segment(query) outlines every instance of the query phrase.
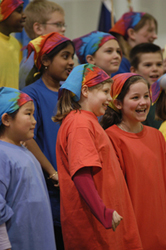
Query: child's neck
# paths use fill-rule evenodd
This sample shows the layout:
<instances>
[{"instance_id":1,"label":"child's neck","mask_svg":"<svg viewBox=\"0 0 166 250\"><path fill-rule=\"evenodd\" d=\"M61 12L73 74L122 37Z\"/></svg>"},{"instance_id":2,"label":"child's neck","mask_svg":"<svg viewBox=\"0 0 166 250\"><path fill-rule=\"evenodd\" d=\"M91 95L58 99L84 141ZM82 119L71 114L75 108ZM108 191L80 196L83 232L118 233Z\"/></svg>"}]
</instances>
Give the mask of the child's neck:
<instances>
[{"instance_id":1,"label":"child's neck","mask_svg":"<svg viewBox=\"0 0 166 250\"><path fill-rule=\"evenodd\" d=\"M132 124L122 120L123 121L119 124L117 124L117 125L121 130L132 133L138 133L142 131L143 127L142 123L140 122Z\"/></svg>"},{"instance_id":2,"label":"child's neck","mask_svg":"<svg viewBox=\"0 0 166 250\"><path fill-rule=\"evenodd\" d=\"M60 82L58 81L57 81L51 77L50 78L47 74L47 77L44 73L42 76L42 79L47 88L55 92L58 92L60 86Z\"/></svg>"},{"instance_id":3,"label":"child's neck","mask_svg":"<svg viewBox=\"0 0 166 250\"><path fill-rule=\"evenodd\" d=\"M2 25L0 25L0 32L5 35L8 36L9 36L11 32L8 30L6 26Z\"/></svg>"}]
</instances>

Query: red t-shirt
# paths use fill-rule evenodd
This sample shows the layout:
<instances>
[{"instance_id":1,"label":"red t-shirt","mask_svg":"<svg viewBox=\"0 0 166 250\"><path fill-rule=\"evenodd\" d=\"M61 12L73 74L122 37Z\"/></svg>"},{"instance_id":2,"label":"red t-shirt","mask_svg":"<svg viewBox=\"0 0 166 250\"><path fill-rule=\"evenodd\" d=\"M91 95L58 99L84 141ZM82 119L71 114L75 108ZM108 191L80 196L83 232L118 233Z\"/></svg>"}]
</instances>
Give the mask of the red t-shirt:
<instances>
[{"instance_id":1,"label":"red t-shirt","mask_svg":"<svg viewBox=\"0 0 166 250\"><path fill-rule=\"evenodd\" d=\"M69 115L64 119L58 133L57 144L56 148L58 172L59 174L60 190L61 220L63 237L65 246L65 250L87 250L91 249L102 250L135 250L142 249L140 238L133 210L124 177L114 150L112 145L104 130L101 127L98 122L97 118L92 112L84 111L71 111ZM73 175L80 169L84 167L93 167L93 179L97 190L106 207L116 210L123 218L120 224L114 233L112 229L106 229L95 217L91 212L90 209L77 190L72 180Z\"/></svg>"},{"instance_id":2,"label":"red t-shirt","mask_svg":"<svg viewBox=\"0 0 166 250\"><path fill-rule=\"evenodd\" d=\"M133 205L144 250L166 250L166 144L163 135L156 129L150 127L144 126L142 131L139 133L130 133L123 131L115 125L113 125L106 130L107 133L115 149L128 186L129 191Z\"/></svg>"}]
</instances>

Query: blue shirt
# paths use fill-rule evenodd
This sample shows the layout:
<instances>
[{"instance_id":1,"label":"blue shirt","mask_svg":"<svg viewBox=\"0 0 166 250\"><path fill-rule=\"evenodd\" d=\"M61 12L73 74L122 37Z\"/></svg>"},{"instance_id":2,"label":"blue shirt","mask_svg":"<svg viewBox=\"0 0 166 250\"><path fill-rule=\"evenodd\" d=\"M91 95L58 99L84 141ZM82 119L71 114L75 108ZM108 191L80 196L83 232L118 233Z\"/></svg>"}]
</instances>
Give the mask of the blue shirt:
<instances>
[{"instance_id":1,"label":"blue shirt","mask_svg":"<svg viewBox=\"0 0 166 250\"><path fill-rule=\"evenodd\" d=\"M52 217L49 199L47 189L40 164L29 150L22 146L17 146L8 142L0 141L0 224L6 223L7 230L12 247L12 250L24 249L25 250L56 250L55 244Z\"/></svg>"},{"instance_id":2,"label":"blue shirt","mask_svg":"<svg viewBox=\"0 0 166 250\"><path fill-rule=\"evenodd\" d=\"M34 102L35 110L34 116L37 122L34 134L35 134L34 138L41 150L57 171L56 156L55 150L57 135L59 128L59 124L52 121L51 117L56 113L56 107L58 99L58 92L55 92L47 88L41 78L35 82L24 88L22 91L28 94L32 98ZM46 176L46 181L48 189L51 202L52 209L54 222L55 225L60 225L60 197L59 190L53 186L52 181L47 179L48 176Z\"/></svg>"},{"instance_id":3,"label":"blue shirt","mask_svg":"<svg viewBox=\"0 0 166 250\"><path fill-rule=\"evenodd\" d=\"M130 72L130 69L131 65L129 61L126 57L123 56L122 59L120 66L118 71L112 74L111 73L111 77L112 77L118 74L123 73Z\"/></svg>"}]
</instances>

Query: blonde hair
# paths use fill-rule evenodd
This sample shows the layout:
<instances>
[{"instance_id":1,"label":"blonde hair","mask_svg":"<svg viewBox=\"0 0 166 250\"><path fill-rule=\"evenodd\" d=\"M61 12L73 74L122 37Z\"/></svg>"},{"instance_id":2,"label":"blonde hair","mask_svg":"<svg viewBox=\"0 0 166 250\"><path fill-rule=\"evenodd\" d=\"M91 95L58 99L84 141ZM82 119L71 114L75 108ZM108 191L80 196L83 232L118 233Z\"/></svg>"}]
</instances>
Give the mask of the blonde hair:
<instances>
[{"instance_id":1,"label":"blonde hair","mask_svg":"<svg viewBox=\"0 0 166 250\"><path fill-rule=\"evenodd\" d=\"M26 32L30 39L34 39L36 37L35 33L33 29L33 25L36 21L37 22L41 24L45 24L50 18L50 14L51 14L56 11L60 12L63 16L64 15L64 11L62 7L54 2L45 0L34 0L28 4L25 9L24 12L26 16L25 25L24 27Z\"/></svg>"}]
</instances>

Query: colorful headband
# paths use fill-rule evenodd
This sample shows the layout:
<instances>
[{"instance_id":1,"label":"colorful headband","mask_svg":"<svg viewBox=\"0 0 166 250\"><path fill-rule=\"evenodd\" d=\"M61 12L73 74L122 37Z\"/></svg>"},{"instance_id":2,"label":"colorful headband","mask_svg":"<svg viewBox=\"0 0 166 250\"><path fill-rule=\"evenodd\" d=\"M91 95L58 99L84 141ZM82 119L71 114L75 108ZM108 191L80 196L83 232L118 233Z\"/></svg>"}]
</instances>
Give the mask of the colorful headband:
<instances>
[{"instance_id":1,"label":"colorful headband","mask_svg":"<svg viewBox=\"0 0 166 250\"><path fill-rule=\"evenodd\" d=\"M29 57L33 50L35 52L34 55L34 60L36 67L37 67L39 71L42 65L41 60L42 55L47 54L51 51L56 47L61 44L67 41L71 41L68 38L62 35L57 32L54 32L41 36L38 37L33 40L30 41L27 47L28 51L28 55L27 58Z\"/></svg>"},{"instance_id":2,"label":"colorful headband","mask_svg":"<svg viewBox=\"0 0 166 250\"><path fill-rule=\"evenodd\" d=\"M110 107L116 111L119 112L119 111L114 104L113 100L117 99L118 95L120 94L123 87L125 83L129 78L133 76L137 75L139 74L131 73L120 73L122 74L118 74L111 78L113 79L113 84L111 86L111 94L112 100L109 104L109 108Z\"/></svg>"},{"instance_id":3,"label":"colorful headband","mask_svg":"<svg viewBox=\"0 0 166 250\"><path fill-rule=\"evenodd\" d=\"M24 3L24 1L22 0L0 0L0 21L2 21L8 18L11 13L20 5Z\"/></svg>"},{"instance_id":4,"label":"colorful headband","mask_svg":"<svg viewBox=\"0 0 166 250\"><path fill-rule=\"evenodd\" d=\"M147 14L144 12L126 12L128 13L124 13L122 16L109 31L111 33L115 32L116 33L120 34L120 35L124 36L125 40L127 37L127 30L130 28L134 28L139 22L144 14Z\"/></svg>"},{"instance_id":5,"label":"colorful headband","mask_svg":"<svg viewBox=\"0 0 166 250\"><path fill-rule=\"evenodd\" d=\"M29 101L34 101L28 95L16 89L12 88L5 87L1 87L0 90L0 125L2 124L2 115L5 113L11 114L12 113L19 109L20 107Z\"/></svg>"},{"instance_id":6,"label":"colorful headband","mask_svg":"<svg viewBox=\"0 0 166 250\"><path fill-rule=\"evenodd\" d=\"M87 63L86 58L87 55L93 55L103 44L109 40L114 39L116 40L117 39L113 36L111 34L97 31L94 31L92 32L80 37L73 40L75 47L76 54L79 60L79 63L82 64Z\"/></svg>"},{"instance_id":7,"label":"colorful headband","mask_svg":"<svg viewBox=\"0 0 166 250\"><path fill-rule=\"evenodd\" d=\"M62 85L60 88L59 96L61 95L62 89L66 89L72 92L72 94L74 101L79 101L80 99L81 93L81 89L83 85L88 85L86 86L90 87L94 86L108 79L110 79L110 76L106 74L107 73L100 68L94 65L90 64L86 63L88 64L82 64L77 66L72 70L70 74L66 80Z\"/></svg>"},{"instance_id":8,"label":"colorful headband","mask_svg":"<svg viewBox=\"0 0 166 250\"><path fill-rule=\"evenodd\" d=\"M157 101L162 91L162 90L166 90L166 74L163 75L155 82L151 85L150 90L152 102L152 106Z\"/></svg>"}]
</instances>

